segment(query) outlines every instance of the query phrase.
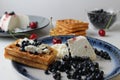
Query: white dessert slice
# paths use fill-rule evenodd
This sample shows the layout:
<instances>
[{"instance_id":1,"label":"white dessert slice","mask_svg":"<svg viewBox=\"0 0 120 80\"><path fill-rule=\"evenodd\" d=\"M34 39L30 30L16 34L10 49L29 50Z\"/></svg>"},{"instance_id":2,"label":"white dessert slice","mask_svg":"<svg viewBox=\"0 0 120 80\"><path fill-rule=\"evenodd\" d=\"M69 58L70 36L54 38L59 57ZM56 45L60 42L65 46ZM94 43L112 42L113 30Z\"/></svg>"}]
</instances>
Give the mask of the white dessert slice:
<instances>
[{"instance_id":1,"label":"white dessert slice","mask_svg":"<svg viewBox=\"0 0 120 80\"><path fill-rule=\"evenodd\" d=\"M27 27L28 25L29 27L29 21L30 23L29 17L26 15L21 14L17 14L19 21L19 25L18 23L19 27L19 28L26 29Z\"/></svg>"},{"instance_id":2,"label":"white dessert slice","mask_svg":"<svg viewBox=\"0 0 120 80\"><path fill-rule=\"evenodd\" d=\"M96 58L96 55L93 48L92 47L86 38L87 37L81 36L77 36L79 37L75 37L67 40L69 48L70 48L71 56L80 56L80 57L84 56L88 56L89 57L93 60L97 59Z\"/></svg>"},{"instance_id":3,"label":"white dessert slice","mask_svg":"<svg viewBox=\"0 0 120 80\"><path fill-rule=\"evenodd\" d=\"M67 44L55 44L51 46L53 48L57 50L58 51L57 56L57 58L62 58L66 55L69 55L68 48L66 45Z\"/></svg>"},{"instance_id":4,"label":"white dessert slice","mask_svg":"<svg viewBox=\"0 0 120 80\"><path fill-rule=\"evenodd\" d=\"M7 32L5 31L12 31L18 28L21 29L26 29L27 27L28 25L29 27L29 21L30 23L29 17L27 15L19 14L15 14L15 13L11 15L7 13L3 15L0 21L0 27L3 31Z\"/></svg>"},{"instance_id":5,"label":"white dessert slice","mask_svg":"<svg viewBox=\"0 0 120 80\"><path fill-rule=\"evenodd\" d=\"M7 32L6 31L10 30L10 31L17 27L18 27L18 25L19 21L17 16L15 15L4 14L1 19L0 22L0 27L3 31Z\"/></svg>"}]
</instances>

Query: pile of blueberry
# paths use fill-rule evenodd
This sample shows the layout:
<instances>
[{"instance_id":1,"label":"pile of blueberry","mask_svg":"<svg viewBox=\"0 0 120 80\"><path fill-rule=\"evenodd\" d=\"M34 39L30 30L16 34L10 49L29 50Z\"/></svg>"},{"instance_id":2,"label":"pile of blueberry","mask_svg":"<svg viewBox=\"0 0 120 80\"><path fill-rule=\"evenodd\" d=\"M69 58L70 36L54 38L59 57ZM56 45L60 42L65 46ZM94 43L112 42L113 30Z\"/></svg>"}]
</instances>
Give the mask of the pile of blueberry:
<instances>
[{"instance_id":1,"label":"pile of blueberry","mask_svg":"<svg viewBox=\"0 0 120 80\"><path fill-rule=\"evenodd\" d=\"M32 40L35 42L32 43L31 44L29 40L24 40L20 43L23 43L21 45L17 44L15 45L18 47L20 47L20 50L25 52L25 46L31 45L36 46L43 44L41 43L43 42L36 40L38 39ZM38 53L34 52L36 53L33 53L29 52L32 54L38 55Z\"/></svg>"},{"instance_id":2,"label":"pile of blueberry","mask_svg":"<svg viewBox=\"0 0 120 80\"><path fill-rule=\"evenodd\" d=\"M95 47L94 50L96 54L97 55L101 57L102 58L106 59L107 60L111 60L110 56L109 55L106 51L100 50L99 52Z\"/></svg>"},{"instance_id":3,"label":"pile of blueberry","mask_svg":"<svg viewBox=\"0 0 120 80\"><path fill-rule=\"evenodd\" d=\"M100 10L93 10L95 11L88 12L88 16L90 20L91 23L96 27L101 29L105 29L108 24L108 22L109 22L111 17L112 17L111 21L109 25L109 28L115 20L116 19L116 15L112 13L106 11L102 9L98 9Z\"/></svg>"},{"instance_id":4,"label":"pile of blueberry","mask_svg":"<svg viewBox=\"0 0 120 80\"><path fill-rule=\"evenodd\" d=\"M49 67L45 72L45 74L50 75L48 74L52 74L54 79L56 80L60 80L62 79L62 75L61 72L64 73L66 73L68 79L79 80L103 80L104 78L104 73L103 71L99 69L99 64L97 62L93 62L89 57L80 57L74 56L76 57L67 56L66 54L62 60L58 60L49 66Z\"/></svg>"}]
</instances>

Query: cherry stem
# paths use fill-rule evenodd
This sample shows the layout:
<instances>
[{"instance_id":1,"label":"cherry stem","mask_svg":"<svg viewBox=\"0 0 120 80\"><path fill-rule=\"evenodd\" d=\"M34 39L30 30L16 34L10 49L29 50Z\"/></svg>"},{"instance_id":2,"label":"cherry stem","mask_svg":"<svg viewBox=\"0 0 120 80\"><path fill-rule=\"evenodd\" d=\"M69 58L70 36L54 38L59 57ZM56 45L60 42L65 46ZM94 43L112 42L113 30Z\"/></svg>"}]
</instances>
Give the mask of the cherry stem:
<instances>
[{"instance_id":1,"label":"cherry stem","mask_svg":"<svg viewBox=\"0 0 120 80\"><path fill-rule=\"evenodd\" d=\"M52 22L53 17L50 17L50 25L52 29L54 28Z\"/></svg>"},{"instance_id":2,"label":"cherry stem","mask_svg":"<svg viewBox=\"0 0 120 80\"><path fill-rule=\"evenodd\" d=\"M29 35L31 34L21 33L15 33L12 31L8 31L11 36L15 39L19 39L14 35L16 34L23 35L27 37L31 36Z\"/></svg>"},{"instance_id":3,"label":"cherry stem","mask_svg":"<svg viewBox=\"0 0 120 80\"><path fill-rule=\"evenodd\" d=\"M54 28L52 21L53 17L50 17L50 25L53 30ZM54 29L53 31L54 35L55 35L56 35ZM54 36L54 38L58 38L55 36Z\"/></svg>"},{"instance_id":4,"label":"cherry stem","mask_svg":"<svg viewBox=\"0 0 120 80\"><path fill-rule=\"evenodd\" d=\"M8 31L11 36L15 39L16 39L18 38L14 36L14 32L10 31Z\"/></svg>"},{"instance_id":5,"label":"cherry stem","mask_svg":"<svg viewBox=\"0 0 120 80\"><path fill-rule=\"evenodd\" d=\"M110 26L114 13L113 13L110 18L110 19L107 24L105 29L108 29L109 25Z\"/></svg>"}]
</instances>

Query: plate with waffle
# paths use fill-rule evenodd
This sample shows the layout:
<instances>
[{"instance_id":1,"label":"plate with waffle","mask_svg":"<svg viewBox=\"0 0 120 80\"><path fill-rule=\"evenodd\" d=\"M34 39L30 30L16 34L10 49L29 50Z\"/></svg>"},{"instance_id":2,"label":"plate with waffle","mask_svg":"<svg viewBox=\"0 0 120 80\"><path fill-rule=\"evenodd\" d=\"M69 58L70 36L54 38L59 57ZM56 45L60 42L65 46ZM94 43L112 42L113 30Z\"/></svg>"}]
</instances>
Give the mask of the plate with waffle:
<instances>
[{"instance_id":1,"label":"plate with waffle","mask_svg":"<svg viewBox=\"0 0 120 80\"><path fill-rule=\"evenodd\" d=\"M27 79L36 80L63 80L80 79L85 80L89 78L90 79L99 80L97 79L103 80L114 79L114 77L118 75L120 72L120 59L119 61L120 55L120 50L114 46L109 43L106 42L98 39L86 36L87 37L83 36L65 35L63 36L49 36L37 39L38 40L31 40L24 38L25 39L20 39L12 43L5 48L5 55L4 53L5 58L12 60L11 62L14 69L21 75L25 78ZM68 49L68 52L65 50ZM59 56L61 54L62 56L63 57ZM80 50L81 52L81 53L79 52ZM64 46L66 45L67 47Z\"/></svg>"}]
</instances>

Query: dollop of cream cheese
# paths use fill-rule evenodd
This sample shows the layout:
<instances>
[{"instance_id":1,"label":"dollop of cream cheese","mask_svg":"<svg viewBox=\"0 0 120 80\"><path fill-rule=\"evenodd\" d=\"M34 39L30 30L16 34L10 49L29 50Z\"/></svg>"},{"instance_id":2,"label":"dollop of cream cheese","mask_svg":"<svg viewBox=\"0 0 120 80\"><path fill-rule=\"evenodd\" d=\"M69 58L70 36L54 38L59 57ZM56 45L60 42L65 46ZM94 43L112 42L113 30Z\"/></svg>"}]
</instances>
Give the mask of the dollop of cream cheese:
<instances>
[{"instance_id":1,"label":"dollop of cream cheese","mask_svg":"<svg viewBox=\"0 0 120 80\"><path fill-rule=\"evenodd\" d=\"M57 57L59 58L63 58L65 55L69 55L68 48L66 45L67 44L55 44L51 46L53 48L57 50L58 52Z\"/></svg>"},{"instance_id":2,"label":"dollop of cream cheese","mask_svg":"<svg viewBox=\"0 0 120 80\"><path fill-rule=\"evenodd\" d=\"M29 41L29 39L27 38L23 38L25 39L19 39L21 40L17 43L21 46L22 46L22 42L25 41Z\"/></svg>"},{"instance_id":3,"label":"dollop of cream cheese","mask_svg":"<svg viewBox=\"0 0 120 80\"><path fill-rule=\"evenodd\" d=\"M50 53L50 50L48 49L49 45L45 44L42 44L38 46L36 50L39 54L42 50L43 53Z\"/></svg>"},{"instance_id":4,"label":"dollop of cream cheese","mask_svg":"<svg viewBox=\"0 0 120 80\"><path fill-rule=\"evenodd\" d=\"M19 39L21 40L17 43L21 46L22 46L22 42L25 41L29 41L30 45L25 46L25 51L32 52L32 53L36 53L37 52L39 54L44 53L49 54L51 50L50 51L49 46L50 45L46 44L43 43L37 46L31 45L35 43L34 40L31 40L27 38L23 38L25 39Z\"/></svg>"},{"instance_id":5,"label":"dollop of cream cheese","mask_svg":"<svg viewBox=\"0 0 120 80\"><path fill-rule=\"evenodd\" d=\"M27 45L29 46L25 46L25 51L31 52L34 53L36 52L37 47L32 45Z\"/></svg>"}]
</instances>

